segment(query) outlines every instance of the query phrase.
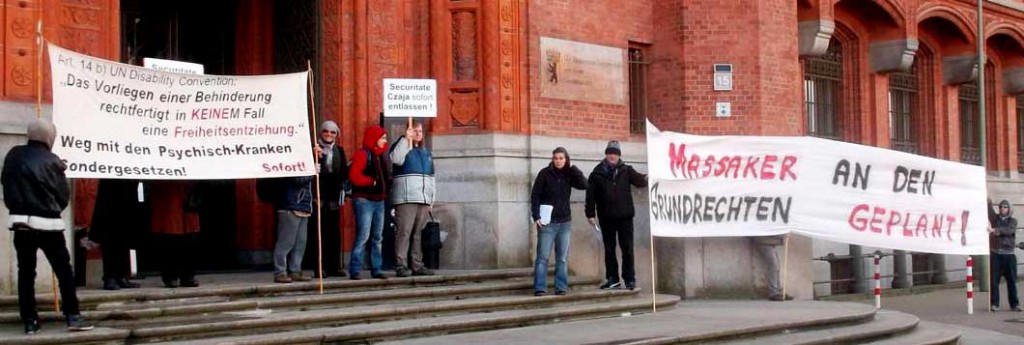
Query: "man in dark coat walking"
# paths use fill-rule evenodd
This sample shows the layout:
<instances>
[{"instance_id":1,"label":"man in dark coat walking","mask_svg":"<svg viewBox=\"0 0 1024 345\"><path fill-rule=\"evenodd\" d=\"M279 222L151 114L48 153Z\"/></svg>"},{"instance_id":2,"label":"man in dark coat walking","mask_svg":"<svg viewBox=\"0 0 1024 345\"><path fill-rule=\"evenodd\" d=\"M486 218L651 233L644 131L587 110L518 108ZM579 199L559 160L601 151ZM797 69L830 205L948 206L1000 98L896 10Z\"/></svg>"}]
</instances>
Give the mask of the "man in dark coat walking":
<instances>
[{"instance_id":1,"label":"man in dark coat walking","mask_svg":"<svg viewBox=\"0 0 1024 345\"><path fill-rule=\"evenodd\" d=\"M625 287L631 290L636 288L633 248L633 219L635 214L631 186L639 188L647 186L647 176L636 171L621 160L621 149L618 141L610 141L605 149L606 158L594 168L589 177L586 196L585 213L591 225L599 225L604 245L604 258L607 281L599 288L610 289L622 287L619 274L616 252L617 242L622 254L622 277L625 282Z\"/></svg>"}]
</instances>

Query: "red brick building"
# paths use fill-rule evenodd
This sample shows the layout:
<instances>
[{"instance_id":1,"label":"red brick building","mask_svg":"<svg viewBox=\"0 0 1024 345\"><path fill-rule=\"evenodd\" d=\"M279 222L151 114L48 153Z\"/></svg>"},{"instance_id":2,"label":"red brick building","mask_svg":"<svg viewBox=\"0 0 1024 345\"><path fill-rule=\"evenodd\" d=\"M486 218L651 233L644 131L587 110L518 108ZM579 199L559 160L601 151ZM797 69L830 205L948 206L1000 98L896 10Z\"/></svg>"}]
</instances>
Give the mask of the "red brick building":
<instances>
[{"instance_id":1,"label":"red brick building","mask_svg":"<svg viewBox=\"0 0 1024 345\"><path fill-rule=\"evenodd\" d=\"M625 141L626 159L643 168L643 122L647 117L664 129L700 134L813 135L959 161L980 161L974 63L977 40L975 2L955 0L640 0L636 1L482 0L238 0L234 1L21 0L2 3L0 98L2 136L16 136L32 116L37 71L34 27L43 18L45 37L58 45L95 56L137 64L146 56L203 63L210 74L262 74L305 70L306 60L313 62L318 116L339 122L346 151L352 153L364 127L378 122L383 77L437 78L441 113L430 124L431 141L439 166L439 213L452 232L442 257L443 266L472 268L530 266L532 237L525 213L530 183L554 146L567 146L585 172L599 161L606 139ZM1020 152L1024 83L1024 2L1015 0L985 0L984 40L987 51L988 162L997 196L1024 195L1014 183L1023 169ZM744 241L723 239L658 241L662 287L690 295L751 292L760 287L761 268ZM253 180L224 183L222 209L207 218L210 249L219 249L227 265L264 262L273 242L271 212L255 196ZM799 294L810 295L812 243L802 239L794 244L790 278ZM600 275L598 246L583 232L574 244L573 270L581 274ZM95 193L95 181L76 181L74 224L88 225ZM714 91L714 64L732 65L732 90ZM638 256L649 255L645 219L638 219ZM729 102L730 117L716 117L717 103ZM640 196L638 214L644 214L646 199Z\"/></svg>"}]
</instances>

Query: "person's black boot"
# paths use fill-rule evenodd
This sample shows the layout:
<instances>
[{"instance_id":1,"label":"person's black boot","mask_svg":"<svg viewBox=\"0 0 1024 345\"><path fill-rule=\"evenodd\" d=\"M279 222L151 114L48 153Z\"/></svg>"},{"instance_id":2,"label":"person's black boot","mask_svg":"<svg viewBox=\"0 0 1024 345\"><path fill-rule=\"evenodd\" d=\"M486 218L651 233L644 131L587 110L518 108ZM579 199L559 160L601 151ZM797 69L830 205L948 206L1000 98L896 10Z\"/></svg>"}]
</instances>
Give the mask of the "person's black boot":
<instances>
[{"instance_id":1,"label":"person's black boot","mask_svg":"<svg viewBox=\"0 0 1024 345\"><path fill-rule=\"evenodd\" d=\"M112 291L117 290L121 288L117 280L113 279L104 279L103 289Z\"/></svg>"},{"instance_id":2,"label":"person's black boot","mask_svg":"<svg viewBox=\"0 0 1024 345\"><path fill-rule=\"evenodd\" d=\"M126 278L124 278L117 280L116 283L120 288L126 289L130 289L139 288L141 284L134 283L130 281L130 280Z\"/></svg>"},{"instance_id":3,"label":"person's black boot","mask_svg":"<svg viewBox=\"0 0 1024 345\"><path fill-rule=\"evenodd\" d=\"M81 315L68 315L67 318L67 329L74 332L81 331L86 331L91 330L95 327L84 320Z\"/></svg>"},{"instance_id":4,"label":"person's black boot","mask_svg":"<svg viewBox=\"0 0 1024 345\"><path fill-rule=\"evenodd\" d=\"M36 333L40 332L41 328L37 319L33 319L26 321L24 326L25 334L30 335L36 334Z\"/></svg>"}]
</instances>

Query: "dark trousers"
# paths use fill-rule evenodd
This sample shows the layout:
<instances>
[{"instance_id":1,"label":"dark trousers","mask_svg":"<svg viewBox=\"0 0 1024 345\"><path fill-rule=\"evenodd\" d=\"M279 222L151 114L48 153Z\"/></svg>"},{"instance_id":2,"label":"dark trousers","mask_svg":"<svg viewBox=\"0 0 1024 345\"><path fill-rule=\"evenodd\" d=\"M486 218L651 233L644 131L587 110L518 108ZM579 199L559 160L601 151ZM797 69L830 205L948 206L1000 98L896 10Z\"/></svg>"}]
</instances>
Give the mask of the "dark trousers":
<instances>
[{"instance_id":1,"label":"dark trousers","mask_svg":"<svg viewBox=\"0 0 1024 345\"><path fill-rule=\"evenodd\" d=\"M992 269L991 276L991 293L992 305L998 306L1000 302L1000 296L999 292L1000 280L1005 277L1007 281L1007 291L1010 308L1020 306L1017 288L1017 260L1015 255L1011 254L999 254L991 253L991 265Z\"/></svg>"},{"instance_id":2,"label":"dark trousers","mask_svg":"<svg viewBox=\"0 0 1024 345\"><path fill-rule=\"evenodd\" d=\"M162 279L164 283L168 283L178 280L185 282L194 281L196 272L196 262L195 258L200 254L195 252L199 249L196 242L197 234L172 235L170 234L155 234L154 237L156 247L160 255L160 263Z\"/></svg>"},{"instance_id":3,"label":"dark trousers","mask_svg":"<svg viewBox=\"0 0 1024 345\"><path fill-rule=\"evenodd\" d=\"M103 265L103 281L112 279L115 280L126 279L130 277L130 249L126 244L115 242L101 243L101 250Z\"/></svg>"},{"instance_id":4,"label":"dark trousers","mask_svg":"<svg viewBox=\"0 0 1024 345\"><path fill-rule=\"evenodd\" d=\"M38 320L37 306L34 287L36 274L37 258L37 251L42 250L58 279L64 316L79 315L79 305L76 293L74 274L71 267L70 256L66 244L63 231L49 231L19 230L14 232L14 244L18 261L18 290L20 315L23 321Z\"/></svg>"},{"instance_id":5,"label":"dark trousers","mask_svg":"<svg viewBox=\"0 0 1024 345\"><path fill-rule=\"evenodd\" d=\"M599 223L601 228L602 238L604 245L604 258L607 280L611 282L619 281L619 273L618 264L616 256L616 245L617 243L622 253L622 279L628 283L635 283L634 259L633 248L633 218L617 219L606 219L600 218Z\"/></svg>"},{"instance_id":6,"label":"dark trousers","mask_svg":"<svg viewBox=\"0 0 1024 345\"><path fill-rule=\"evenodd\" d=\"M318 239L316 219L317 215L316 211L308 220L307 249L304 254L304 267L313 270L317 275L318 245L322 253L322 260L323 270L325 274L330 275L341 271L342 265L342 250L340 222L341 220L341 209L332 210L326 202L321 208L319 213L322 230L320 234L322 241Z\"/></svg>"}]
</instances>

